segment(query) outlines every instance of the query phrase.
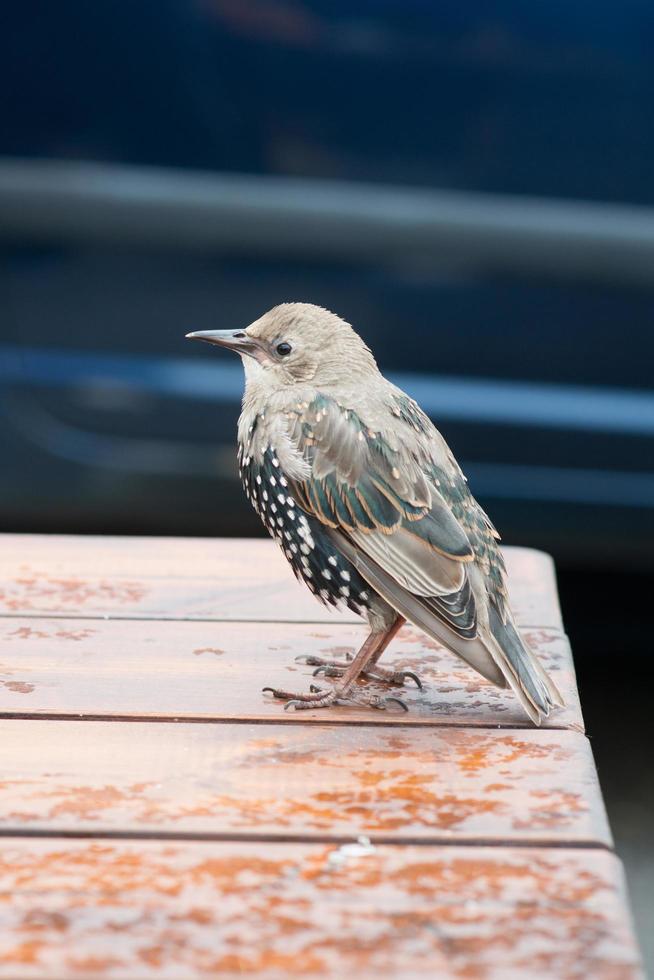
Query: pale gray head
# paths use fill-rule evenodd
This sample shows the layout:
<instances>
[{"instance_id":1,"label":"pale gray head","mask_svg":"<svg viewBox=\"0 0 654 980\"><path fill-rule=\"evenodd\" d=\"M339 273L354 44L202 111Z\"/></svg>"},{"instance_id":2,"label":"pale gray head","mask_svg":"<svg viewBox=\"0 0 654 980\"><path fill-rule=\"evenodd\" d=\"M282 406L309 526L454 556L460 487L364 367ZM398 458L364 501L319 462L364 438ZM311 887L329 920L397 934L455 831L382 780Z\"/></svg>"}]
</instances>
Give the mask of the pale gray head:
<instances>
[{"instance_id":1,"label":"pale gray head","mask_svg":"<svg viewBox=\"0 0 654 980\"><path fill-rule=\"evenodd\" d=\"M189 338L198 339L234 350L242 356L248 381L255 380L272 388L303 384L308 384L322 387L337 386L377 370L373 355L353 328L338 316L321 307L306 303L284 303L273 308L243 330L202 331L186 334Z\"/></svg>"}]
</instances>

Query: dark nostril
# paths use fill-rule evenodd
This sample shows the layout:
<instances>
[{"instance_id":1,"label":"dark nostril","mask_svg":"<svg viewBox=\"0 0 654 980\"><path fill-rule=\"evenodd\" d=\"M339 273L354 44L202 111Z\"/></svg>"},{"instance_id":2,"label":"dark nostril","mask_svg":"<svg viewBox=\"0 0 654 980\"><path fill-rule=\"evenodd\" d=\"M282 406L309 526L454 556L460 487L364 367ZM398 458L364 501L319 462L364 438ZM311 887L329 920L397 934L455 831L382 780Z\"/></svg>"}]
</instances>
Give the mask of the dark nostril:
<instances>
[{"instance_id":1,"label":"dark nostril","mask_svg":"<svg viewBox=\"0 0 654 980\"><path fill-rule=\"evenodd\" d=\"M242 339L246 336L244 332L233 333L233 338L236 339Z\"/></svg>"}]
</instances>

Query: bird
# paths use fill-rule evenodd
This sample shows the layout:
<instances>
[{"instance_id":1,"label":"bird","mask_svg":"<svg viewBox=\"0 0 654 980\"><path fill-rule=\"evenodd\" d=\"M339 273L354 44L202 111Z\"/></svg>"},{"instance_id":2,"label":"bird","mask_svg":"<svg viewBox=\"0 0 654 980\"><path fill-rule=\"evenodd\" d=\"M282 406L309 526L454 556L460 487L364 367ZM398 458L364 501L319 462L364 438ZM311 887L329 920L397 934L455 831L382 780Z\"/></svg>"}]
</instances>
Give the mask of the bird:
<instances>
[{"instance_id":1,"label":"bird","mask_svg":"<svg viewBox=\"0 0 654 980\"><path fill-rule=\"evenodd\" d=\"M277 305L243 329L194 331L185 336L234 351L241 356L246 381L238 427L238 467L245 493L270 535L278 542L294 573L324 605L346 607L368 620L369 632L357 654L339 662L310 656L297 658L334 682L301 693L269 687L263 689L296 710L351 703L378 708L408 708L401 698L366 693L366 678L387 683L394 689L410 680L421 688L420 678L414 672L384 668L377 662L406 620L451 651L498 688L510 688L533 723L538 725L564 700L517 627L509 602L505 567L495 526L472 495L465 477L445 439L417 403L383 376L369 347L348 322L321 306L291 301Z\"/></svg>"}]
</instances>

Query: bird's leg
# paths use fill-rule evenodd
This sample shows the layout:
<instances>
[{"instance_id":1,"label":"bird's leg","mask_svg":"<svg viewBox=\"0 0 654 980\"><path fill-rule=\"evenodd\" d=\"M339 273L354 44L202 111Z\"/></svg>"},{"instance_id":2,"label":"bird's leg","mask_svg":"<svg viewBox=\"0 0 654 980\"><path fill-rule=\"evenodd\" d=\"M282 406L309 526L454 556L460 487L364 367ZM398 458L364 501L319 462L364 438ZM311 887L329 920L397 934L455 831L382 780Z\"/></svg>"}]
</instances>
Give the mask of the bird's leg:
<instances>
[{"instance_id":1,"label":"bird's leg","mask_svg":"<svg viewBox=\"0 0 654 980\"><path fill-rule=\"evenodd\" d=\"M357 679L365 670L368 664L376 654L380 654L404 621L400 618L384 630L371 632L352 661L348 663L342 676L331 691L324 691L313 687L309 693L295 693L279 689L267 688L262 689L272 693L274 697L287 700L286 708L293 707L297 710L311 708L326 707L338 701L346 701L377 708L385 708L390 703L395 703L407 711L406 704L394 697L382 698L375 696L353 696L351 690Z\"/></svg>"},{"instance_id":2,"label":"bird's leg","mask_svg":"<svg viewBox=\"0 0 654 980\"><path fill-rule=\"evenodd\" d=\"M406 679L412 679L417 687L422 691L423 685L419 677L413 672L399 669L395 670L379 667L377 662L406 620L399 615L385 636L385 641L371 658L368 665L362 674L367 677L393 684L403 685Z\"/></svg>"},{"instance_id":3,"label":"bird's leg","mask_svg":"<svg viewBox=\"0 0 654 980\"><path fill-rule=\"evenodd\" d=\"M392 626L384 634L384 638L368 662L367 666L361 672L361 676L371 676L391 683L402 684L406 677L411 677L420 689L422 685L415 674L405 671L393 671L377 667L376 665L381 656L406 620L398 615ZM321 674L326 677L342 677L354 659L351 653L344 653L345 661L330 660L312 655L302 655L295 658L295 662L317 667L312 676Z\"/></svg>"},{"instance_id":4,"label":"bird's leg","mask_svg":"<svg viewBox=\"0 0 654 980\"><path fill-rule=\"evenodd\" d=\"M377 666L379 659L401 627L406 621L403 617L398 616L393 627L386 632L384 640L370 660L365 669L361 671L361 676L367 677L387 683L397 685L403 685L407 679L411 679L418 688L422 690L423 685L420 679L414 672L399 669L391 670ZM345 653L345 661L328 660L315 655L302 655L295 658L296 662L316 667L312 676L322 675L326 677L343 677L353 658L351 654Z\"/></svg>"}]
</instances>

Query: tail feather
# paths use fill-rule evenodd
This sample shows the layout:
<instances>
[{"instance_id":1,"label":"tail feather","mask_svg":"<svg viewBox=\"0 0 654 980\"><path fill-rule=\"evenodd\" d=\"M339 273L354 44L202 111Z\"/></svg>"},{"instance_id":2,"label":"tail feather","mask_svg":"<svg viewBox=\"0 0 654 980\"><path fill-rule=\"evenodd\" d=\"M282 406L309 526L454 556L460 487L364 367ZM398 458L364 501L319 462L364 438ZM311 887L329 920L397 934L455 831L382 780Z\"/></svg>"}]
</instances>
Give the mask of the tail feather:
<instances>
[{"instance_id":1,"label":"tail feather","mask_svg":"<svg viewBox=\"0 0 654 980\"><path fill-rule=\"evenodd\" d=\"M489 606L489 624L493 639L500 648L502 659L506 661L510 672L536 711L547 718L553 706L564 707L564 701L559 691L540 663L537 656L528 646L510 619L504 624L492 603Z\"/></svg>"}]
</instances>

